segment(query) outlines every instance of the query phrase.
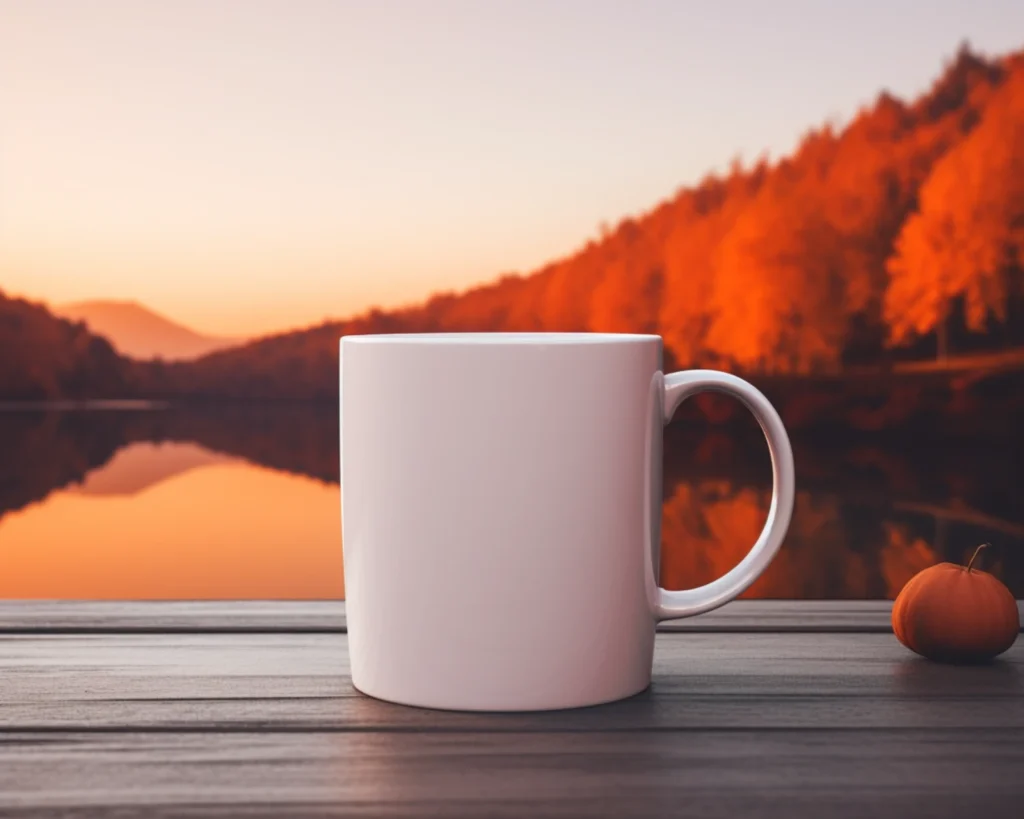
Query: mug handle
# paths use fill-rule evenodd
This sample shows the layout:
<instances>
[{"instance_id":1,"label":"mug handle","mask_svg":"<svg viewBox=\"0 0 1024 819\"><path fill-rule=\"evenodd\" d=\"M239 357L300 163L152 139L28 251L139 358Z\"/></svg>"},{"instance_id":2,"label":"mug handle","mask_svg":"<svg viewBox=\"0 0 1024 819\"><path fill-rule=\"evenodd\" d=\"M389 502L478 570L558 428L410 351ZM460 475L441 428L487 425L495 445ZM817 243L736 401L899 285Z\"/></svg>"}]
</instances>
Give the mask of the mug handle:
<instances>
[{"instance_id":1,"label":"mug handle","mask_svg":"<svg viewBox=\"0 0 1024 819\"><path fill-rule=\"evenodd\" d=\"M656 589L655 618L659 620L688 617L712 610L730 601L747 589L768 566L783 542L791 518L795 494L795 474L792 448L780 416L764 395L747 381L730 374L713 370L688 370L664 376L663 424L667 424L683 401L700 392L710 391L723 393L737 398L751 411L764 432L771 457L773 474L773 495L765 525L755 544L741 562L723 576L703 586L685 590ZM660 515L660 503L656 508Z\"/></svg>"}]
</instances>

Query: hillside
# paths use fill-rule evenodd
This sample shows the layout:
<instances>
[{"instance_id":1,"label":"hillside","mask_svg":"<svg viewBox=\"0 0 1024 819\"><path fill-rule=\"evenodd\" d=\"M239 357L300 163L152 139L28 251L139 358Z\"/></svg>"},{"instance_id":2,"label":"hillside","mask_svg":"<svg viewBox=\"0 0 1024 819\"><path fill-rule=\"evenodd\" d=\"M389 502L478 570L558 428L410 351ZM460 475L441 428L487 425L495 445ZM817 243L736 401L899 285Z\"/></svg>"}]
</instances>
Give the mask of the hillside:
<instances>
[{"instance_id":1,"label":"hillside","mask_svg":"<svg viewBox=\"0 0 1024 819\"><path fill-rule=\"evenodd\" d=\"M1024 347L1024 52L986 59L963 48L927 92L911 102L883 93L841 129L826 126L808 133L791 156L710 177L530 275L510 275L460 294L440 293L425 303L264 338L187 361L134 362L118 356L106 341L31 304L0 299L0 398L139 396L259 400L335 400L339 336L360 333L444 331L653 331L665 337L667 366L712 366L784 381L806 417L861 400L862 427L880 429L896 417L877 410L861 379L849 396L819 378L853 373L858 367ZM903 421L923 411L919 392L902 394L898 376L872 388L892 396ZM948 391L949 379L928 385L933 400L968 405ZM1006 378L999 394L1024 401L1018 380Z\"/></svg>"},{"instance_id":2,"label":"hillside","mask_svg":"<svg viewBox=\"0 0 1024 819\"><path fill-rule=\"evenodd\" d=\"M990 61L963 48L927 93L907 103L884 92L841 130L826 126L808 133L792 156L710 177L636 218L625 219L610 234L526 276L511 275L461 294L439 294L422 305L388 312L374 311L353 319L272 337L160 370L151 388L177 394L255 398L326 398L336 394L337 340L343 333L500 330L657 332L664 336L670 365L718 366L752 374L802 375L840 372L851 365L930 357L945 350L991 349L1024 343L1024 53Z\"/></svg>"},{"instance_id":3,"label":"hillside","mask_svg":"<svg viewBox=\"0 0 1024 819\"><path fill-rule=\"evenodd\" d=\"M10 297L0 292L0 400L45 400L61 398L122 397L132 392L132 382L139 380L132 373L133 364L117 354L107 340L88 331L84 325L58 318L41 305Z\"/></svg>"},{"instance_id":4,"label":"hillside","mask_svg":"<svg viewBox=\"0 0 1024 819\"><path fill-rule=\"evenodd\" d=\"M136 302L100 300L81 302L53 307L53 313L70 320L84 322L92 332L106 337L119 352L132 358L141 359L187 360L197 358L214 351L238 344L242 340L203 335L165 317Z\"/></svg>"}]
</instances>

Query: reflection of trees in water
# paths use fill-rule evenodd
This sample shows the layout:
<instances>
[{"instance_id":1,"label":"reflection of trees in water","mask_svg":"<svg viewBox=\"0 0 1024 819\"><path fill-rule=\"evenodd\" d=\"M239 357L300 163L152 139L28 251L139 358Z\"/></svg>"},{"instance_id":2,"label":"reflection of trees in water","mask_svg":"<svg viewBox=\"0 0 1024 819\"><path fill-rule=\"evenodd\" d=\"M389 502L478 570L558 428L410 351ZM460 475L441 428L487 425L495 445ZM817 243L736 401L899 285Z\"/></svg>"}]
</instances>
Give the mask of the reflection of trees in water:
<instances>
[{"instance_id":1,"label":"reflection of trees in water","mask_svg":"<svg viewBox=\"0 0 1024 819\"><path fill-rule=\"evenodd\" d=\"M130 439L156 441L166 440L195 442L212 450L240 457L259 465L335 483L339 481L339 421L336 407L317 405L284 405L271 408L247 405L214 405L202 407L136 414L129 420Z\"/></svg>"},{"instance_id":2,"label":"reflection of trees in water","mask_svg":"<svg viewBox=\"0 0 1024 819\"><path fill-rule=\"evenodd\" d=\"M338 479L338 423L336 411L325 407L279 407L271 409L242 406L215 406L199 408L140 411L4 412L0 416L0 515L41 500L53 491L82 481L89 472L106 464L120 448L139 441L159 443L166 441L194 442L213 451L242 457L256 464L336 483Z\"/></svg>"},{"instance_id":3,"label":"reflection of trees in water","mask_svg":"<svg viewBox=\"0 0 1024 819\"><path fill-rule=\"evenodd\" d=\"M744 595L757 598L855 599L892 597L914 573L936 561L936 554L921 537L912 537L907 526L886 521L878 514L870 516L870 537L863 527L849 527L844 521L846 514L840 497L798 491L792 524L785 545L763 576ZM761 489L737 486L727 481L703 481L696 484L678 483L663 506L662 581L669 588L686 588L706 583L724 574L742 559L761 531L767 514L771 493Z\"/></svg>"},{"instance_id":4,"label":"reflection of trees in water","mask_svg":"<svg viewBox=\"0 0 1024 819\"><path fill-rule=\"evenodd\" d=\"M886 543L880 554L880 569L886 583L886 596L894 599L908 580L923 569L937 562L936 551L921 537L915 537L909 532L908 527L888 522L885 526Z\"/></svg>"},{"instance_id":5,"label":"reflection of trees in water","mask_svg":"<svg viewBox=\"0 0 1024 819\"><path fill-rule=\"evenodd\" d=\"M1024 479L1019 441L995 451L972 447L961 450L875 439L871 444L839 447L830 441L796 440L795 445L799 489L792 528L781 554L747 595L766 597L823 598L891 597L917 570L937 560L961 560L964 551L984 539L1005 547L993 566L1020 596L1024 596L1024 523L1014 492ZM136 412L3 413L0 418L0 515L46 497L50 492L82 480L88 472L107 463L119 448L135 442L190 442L267 467L338 483L338 421L335 407L220 405ZM662 573L667 586L680 588L706 582L738 563L761 529L770 499L770 467L761 434L752 423L727 432L689 424L673 424L667 433Z\"/></svg>"},{"instance_id":6,"label":"reflection of trees in water","mask_svg":"<svg viewBox=\"0 0 1024 819\"><path fill-rule=\"evenodd\" d=\"M972 546L986 539L1004 546L987 568L1004 578L1018 597L1024 597L1024 521L1019 506L1013 502L1012 488L1020 485L1021 463L1012 444L997 452L975 448L946 452L929 444L910 451L876 445L829 451L822 442L795 441L798 493L793 519L785 545L764 575L747 591L747 596L789 598L892 598L918 570L941 560L961 562ZM732 442L714 434L689 441L680 433L668 445L663 516L662 579L669 588L687 588L711 581L738 563L760 533L770 504L770 467L763 443L752 439Z\"/></svg>"},{"instance_id":7,"label":"reflection of trees in water","mask_svg":"<svg viewBox=\"0 0 1024 819\"><path fill-rule=\"evenodd\" d=\"M43 499L54 490L82 480L88 472L105 464L125 441L123 428L114 413L92 413L90 418L81 413L0 412L0 515Z\"/></svg>"},{"instance_id":8,"label":"reflection of trees in water","mask_svg":"<svg viewBox=\"0 0 1024 819\"><path fill-rule=\"evenodd\" d=\"M929 437L919 441L875 436L857 442L803 437L794 440L798 491L793 521L784 547L771 566L746 594L757 597L830 598L892 597L915 572L940 560L961 561L966 550L985 539L1005 546L990 568L1003 576L1017 596L1024 597L1024 515L1015 493L1024 478L1022 441L1007 439L999 449L978 445L944 446ZM763 438L752 420L742 418L728 431L674 424L667 430L663 519L662 578L670 588L685 588L708 582L738 563L760 533L770 504L771 468Z\"/></svg>"}]
</instances>

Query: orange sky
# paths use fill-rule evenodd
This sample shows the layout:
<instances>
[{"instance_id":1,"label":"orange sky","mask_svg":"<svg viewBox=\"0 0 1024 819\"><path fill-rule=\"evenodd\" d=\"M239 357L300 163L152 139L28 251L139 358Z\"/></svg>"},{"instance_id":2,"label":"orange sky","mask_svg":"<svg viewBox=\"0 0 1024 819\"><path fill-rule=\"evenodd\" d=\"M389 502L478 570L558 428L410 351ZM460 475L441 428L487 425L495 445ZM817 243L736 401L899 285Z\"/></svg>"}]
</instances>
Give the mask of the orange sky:
<instances>
[{"instance_id":1,"label":"orange sky","mask_svg":"<svg viewBox=\"0 0 1024 819\"><path fill-rule=\"evenodd\" d=\"M81 3L0 1L0 289L53 302L100 298L134 299L204 332L254 334L420 299L434 290L461 287L565 255L596 234L600 223L643 210L734 157L786 153L805 129L830 117L846 118L885 86L904 96L921 92L964 37L984 51L1002 52L1022 45L1024 3L954 2L889 4L719 3L466 2L345 4L326 0L250 3L204 0L157 4L115 0Z\"/></svg>"}]
</instances>

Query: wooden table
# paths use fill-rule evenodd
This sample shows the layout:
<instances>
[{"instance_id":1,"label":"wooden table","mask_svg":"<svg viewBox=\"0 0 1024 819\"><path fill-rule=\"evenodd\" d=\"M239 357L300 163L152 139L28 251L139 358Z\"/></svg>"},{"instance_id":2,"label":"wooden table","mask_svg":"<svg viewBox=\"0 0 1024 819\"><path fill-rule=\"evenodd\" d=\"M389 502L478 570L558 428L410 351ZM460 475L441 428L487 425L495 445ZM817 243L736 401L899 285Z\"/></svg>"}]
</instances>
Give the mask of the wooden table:
<instances>
[{"instance_id":1,"label":"wooden table","mask_svg":"<svg viewBox=\"0 0 1024 819\"><path fill-rule=\"evenodd\" d=\"M889 633L887 603L738 603L692 621L667 624L657 640L653 686L635 698L608 706L542 714L468 714L420 710L375 701L354 692L349 681L343 603L0 603L0 815L5 817L336 816L494 816L897 817L1024 817L1024 639L994 665L963 668L934 665L910 655Z\"/></svg>"}]
</instances>

